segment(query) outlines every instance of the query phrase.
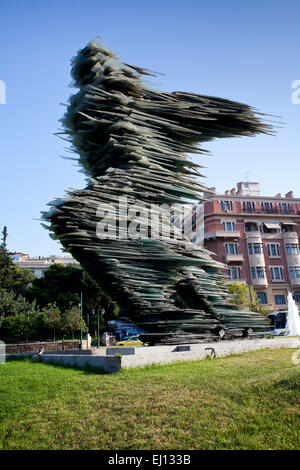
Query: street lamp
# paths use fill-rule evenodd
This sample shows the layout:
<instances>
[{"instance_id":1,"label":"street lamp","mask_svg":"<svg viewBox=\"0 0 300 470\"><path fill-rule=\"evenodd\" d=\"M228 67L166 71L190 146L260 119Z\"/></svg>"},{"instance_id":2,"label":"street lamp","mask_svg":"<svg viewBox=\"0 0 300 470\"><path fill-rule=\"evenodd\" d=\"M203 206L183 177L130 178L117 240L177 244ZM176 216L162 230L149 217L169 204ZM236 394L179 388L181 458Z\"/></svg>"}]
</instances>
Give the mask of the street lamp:
<instances>
[{"instance_id":1,"label":"street lamp","mask_svg":"<svg viewBox=\"0 0 300 470\"><path fill-rule=\"evenodd\" d=\"M98 310L97 326L98 331L97 332L97 348L101 347L100 346L100 336L99 338L100 332L99 333L100 328L100 325L99 312ZM101 310L101 314L102 318L104 318L105 310L103 307Z\"/></svg>"},{"instance_id":2,"label":"street lamp","mask_svg":"<svg viewBox=\"0 0 300 470\"><path fill-rule=\"evenodd\" d=\"M83 294L81 290L80 297L80 312L82 318L83 315ZM80 351L82 348L82 327L80 330Z\"/></svg>"}]
</instances>

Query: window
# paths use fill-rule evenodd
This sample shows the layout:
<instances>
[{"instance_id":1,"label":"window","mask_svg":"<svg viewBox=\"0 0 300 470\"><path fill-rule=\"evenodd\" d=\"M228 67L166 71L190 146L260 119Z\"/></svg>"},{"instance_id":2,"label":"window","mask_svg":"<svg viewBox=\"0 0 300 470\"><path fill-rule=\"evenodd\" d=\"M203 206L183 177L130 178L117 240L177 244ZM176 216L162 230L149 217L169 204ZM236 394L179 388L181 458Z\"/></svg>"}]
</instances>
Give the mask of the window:
<instances>
[{"instance_id":1,"label":"window","mask_svg":"<svg viewBox=\"0 0 300 470\"><path fill-rule=\"evenodd\" d=\"M265 268L263 267L258 267L256 268L257 272L257 277L260 278L264 278L265 276Z\"/></svg>"},{"instance_id":2,"label":"window","mask_svg":"<svg viewBox=\"0 0 300 470\"><path fill-rule=\"evenodd\" d=\"M255 203L253 202L243 202L243 212L245 212L250 213L255 212Z\"/></svg>"},{"instance_id":3,"label":"window","mask_svg":"<svg viewBox=\"0 0 300 470\"><path fill-rule=\"evenodd\" d=\"M263 267L257 266L259 267L251 267L251 271L252 277L253 279L260 278L260 279L265 277L265 268Z\"/></svg>"},{"instance_id":4,"label":"window","mask_svg":"<svg viewBox=\"0 0 300 470\"><path fill-rule=\"evenodd\" d=\"M300 292L294 292L294 298L295 302L300 303Z\"/></svg>"},{"instance_id":5,"label":"window","mask_svg":"<svg viewBox=\"0 0 300 470\"><path fill-rule=\"evenodd\" d=\"M290 213L290 204L284 203L280 204L279 203L280 211L280 212L286 214Z\"/></svg>"},{"instance_id":6,"label":"window","mask_svg":"<svg viewBox=\"0 0 300 470\"><path fill-rule=\"evenodd\" d=\"M271 203L265 202L267 203L261 203L261 208L263 212L269 214L269 213L273 213L273 204Z\"/></svg>"},{"instance_id":7,"label":"window","mask_svg":"<svg viewBox=\"0 0 300 470\"><path fill-rule=\"evenodd\" d=\"M262 245L259 243L249 243L248 246L250 255L255 254L261 254L262 252Z\"/></svg>"},{"instance_id":8,"label":"window","mask_svg":"<svg viewBox=\"0 0 300 470\"><path fill-rule=\"evenodd\" d=\"M291 279L300 278L300 266L294 266L296 267L291 267L289 268L290 276Z\"/></svg>"},{"instance_id":9,"label":"window","mask_svg":"<svg viewBox=\"0 0 300 470\"><path fill-rule=\"evenodd\" d=\"M267 301L267 296L265 292L256 292L257 297L261 304L265 304L269 303Z\"/></svg>"},{"instance_id":10,"label":"window","mask_svg":"<svg viewBox=\"0 0 300 470\"><path fill-rule=\"evenodd\" d=\"M272 266L274 267L270 267L271 275L272 280L274 281L283 280L284 278L283 271L283 267L279 266L280 267L276 267Z\"/></svg>"},{"instance_id":11,"label":"window","mask_svg":"<svg viewBox=\"0 0 300 470\"><path fill-rule=\"evenodd\" d=\"M226 255L227 254L238 254L238 245L236 244L225 244Z\"/></svg>"},{"instance_id":12,"label":"window","mask_svg":"<svg viewBox=\"0 0 300 470\"><path fill-rule=\"evenodd\" d=\"M235 231L235 222L223 222L223 230L226 231Z\"/></svg>"},{"instance_id":13,"label":"window","mask_svg":"<svg viewBox=\"0 0 300 470\"><path fill-rule=\"evenodd\" d=\"M286 244L286 251L288 255L297 254L299 254L299 246L298 244L288 243L290 244Z\"/></svg>"},{"instance_id":14,"label":"window","mask_svg":"<svg viewBox=\"0 0 300 470\"><path fill-rule=\"evenodd\" d=\"M275 301L276 305L284 305L286 304L285 295L275 295Z\"/></svg>"},{"instance_id":15,"label":"window","mask_svg":"<svg viewBox=\"0 0 300 470\"><path fill-rule=\"evenodd\" d=\"M221 209L225 211L232 211L233 209L233 205L232 201L221 201Z\"/></svg>"},{"instance_id":16,"label":"window","mask_svg":"<svg viewBox=\"0 0 300 470\"><path fill-rule=\"evenodd\" d=\"M229 278L233 280L237 280L241 279L241 268L239 267L232 267L228 269L228 274Z\"/></svg>"},{"instance_id":17,"label":"window","mask_svg":"<svg viewBox=\"0 0 300 470\"><path fill-rule=\"evenodd\" d=\"M278 244L267 244L268 253L269 257L280 257L280 245Z\"/></svg>"}]
</instances>

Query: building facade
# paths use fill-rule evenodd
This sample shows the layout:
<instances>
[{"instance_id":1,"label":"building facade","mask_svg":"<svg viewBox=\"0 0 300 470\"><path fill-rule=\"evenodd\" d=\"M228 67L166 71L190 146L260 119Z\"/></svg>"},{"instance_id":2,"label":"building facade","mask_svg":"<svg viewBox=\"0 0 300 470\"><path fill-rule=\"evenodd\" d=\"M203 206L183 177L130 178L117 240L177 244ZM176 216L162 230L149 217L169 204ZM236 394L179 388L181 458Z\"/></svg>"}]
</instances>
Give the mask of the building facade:
<instances>
[{"instance_id":1,"label":"building facade","mask_svg":"<svg viewBox=\"0 0 300 470\"><path fill-rule=\"evenodd\" d=\"M294 198L292 190L283 197L279 193L272 197L261 196L258 182L239 182L237 187L220 195L216 193L215 188L210 188L212 192L204 195L209 199L203 203L204 211L204 246L213 253L213 257L227 265L226 271L229 281L237 280L252 285L260 300L264 304L275 310L287 308L287 292L292 291L296 302L300 304L300 255L299 248L300 226L300 198ZM196 234L201 230L196 224L192 224L192 233L188 236L192 240L199 239Z\"/></svg>"},{"instance_id":2,"label":"building facade","mask_svg":"<svg viewBox=\"0 0 300 470\"><path fill-rule=\"evenodd\" d=\"M79 265L79 263L70 256L62 257L57 256L53 255L48 257L31 257L27 254L21 253L11 253L10 257L17 266L22 269L27 269L31 271L37 278L43 277L45 272L52 264L57 263L63 264L64 266L69 265Z\"/></svg>"}]
</instances>

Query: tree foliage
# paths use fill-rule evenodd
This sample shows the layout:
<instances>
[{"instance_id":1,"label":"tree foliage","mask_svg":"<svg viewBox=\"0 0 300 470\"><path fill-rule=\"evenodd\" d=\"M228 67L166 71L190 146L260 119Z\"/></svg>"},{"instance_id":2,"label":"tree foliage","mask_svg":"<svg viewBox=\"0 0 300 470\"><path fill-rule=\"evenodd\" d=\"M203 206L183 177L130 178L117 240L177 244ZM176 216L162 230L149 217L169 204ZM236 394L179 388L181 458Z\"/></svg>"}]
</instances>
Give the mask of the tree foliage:
<instances>
[{"instance_id":1,"label":"tree foliage","mask_svg":"<svg viewBox=\"0 0 300 470\"><path fill-rule=\"evenodd\" d=\"M105 293L101 289L96 281L84 270L82 272L82 281L83 303L84 311L88 311L90 313L94 310L99 313L104 307L105 311L105 316L107 319L115 317L119 313L119 308L118 304L114 301Z\"/></svg>"},{"instance_id":2,"label":"tree foliage","mask_svg":"<svg viewBox=\"0 0 300 470\"><path fill-rule=\"evenodd\" d=\"M116 316L119 310L117 303L104 293L94 279L81 268L73 266L64 266L56 262L46 271L44 277L39 279L34 279L31 287L29 287L26 293L26 298L30 300L36 299L37 303L41 308L46 307L48 303L55 303L62 313L74 305L78 306L80 302L81 291L83 294L83 314L90 313L94 310L99 311L104 308L106 313L106 317L109 318Z\"/></svg>"},{"instance_id":3,"label":"tree foliage","mask_svg":"<svg viewBox=\"0 0 300 470\"><path fill-rule=\"evenodd\" d=\"M3 289L0 289L0 327L4 321L7 317L14 316L18 314L23 314L29 317L34 315L39 312L35 301L31 302L27 301L23 296L15 294L11 289L11 291L7 291Z\"/></svg>"},{"instance_id":4,"label":"tree foliage","mask_svg":"<svg viewBox=\"0 0 300 470\"><path fill-rule=\"evenodd\" d=\"M44 324L46 328L52 330L53 334L54 342L56 337L56 332L60 330L62 318L61 317L61 313L59 309L56 304L57 303L49 303L47 306L42 309L43 319Z\"/></svg>"},{"instance_id":5,"label":"tree foliage","mask_svg":"<svg viewBox=\"0 0 300 470\"><path fill-rule=\"evenodd\" d=\"M252 286L250 286L250 291L248 285L236 281L227 285L232 296L233 302L236 305L242 308L246 308L252 311L267 315L269 312L273 311L261 303L256 294Z\"/></svg>"},{"instance_id":6,"label":"tree foliage","mask_svg":"<svg viewBox=\"0 0 300 470\"><path fill-rule=\"evenodd\" d=\"M45 328L53 331L54 339L56 333L65 334L81 330L86 331L86 325L82 317L79 308L81 292L83 293L83 315L90 314L94 311L99 313L104 307L107 319L115 316L119 309L117 303L104 293L94 279L78 266L66 266L54 262L41 279L35 278L31 271L17 267L11 260L7 247L8 230L5 226L2 233L2 241L0 247L0 322L1 334L8 334L14 336L28 337L41 332ZM90 315L90 327L96 329L97 315ZM101 327L103 322L101 317Z\"/></svg>"},{"instance_id":7,"label":"tree foliage","mask_svg":"<svg viewBox=\"0 0 300 470\"><path fill-rule=\"evenodd\" d=\"M21 269L14 264L10 257L9 253L7 249L7 238L8 234L5 226L2 233L2 242L0 246L0 289L11 290L22 295L30 282L34 279L34 275L29 270L25 269Z\"/></svg>"},{"instance_id":8,"label":"tree foliage","mask_svg":"<svg viewBox=\"0 0 300 470\"><path fill-rule=\"evenodd\" d=\"M24 313L16 313L18 314L8 316L4 321L4 327L8 334L12 336L25 338L27 342L29 337L36 335L41 325L41 318L39 312L34 312L31 316Z\"/></svg>"},{"instance_id":9,"label":"tree foliage","mask_svg":"<svg viewBox=\"0 0 300 470\"><path fill-rule=\"evenodd\" d=\"M63 335L66 334L71 333L74 338L74 333L80 331L81 329L84 333L86 330L86 325L84 320L81 315L80 309L79 308L75 306L71 306L70 308L65 311L61 318L61 331Z\"/></svg>"},{"instance_id":10,"label":"tree foliage","mask_svg":"<svg viewBox=\"0 0 300 470\"><path fill-rule=\"evenodd\" d=\"M78 305L80 301L81 283L82 272L80 268L72 266L64 266L63 264L55 263L45 272L44 277L38 279L34 279L31 287L29 287L25 295L27 299L31 300L36 299L37 303L40 307L45 307L50 303L56 303L57 307L62 311L68 310L70 304L74 305Z\"/></svg>"}]
</instances>

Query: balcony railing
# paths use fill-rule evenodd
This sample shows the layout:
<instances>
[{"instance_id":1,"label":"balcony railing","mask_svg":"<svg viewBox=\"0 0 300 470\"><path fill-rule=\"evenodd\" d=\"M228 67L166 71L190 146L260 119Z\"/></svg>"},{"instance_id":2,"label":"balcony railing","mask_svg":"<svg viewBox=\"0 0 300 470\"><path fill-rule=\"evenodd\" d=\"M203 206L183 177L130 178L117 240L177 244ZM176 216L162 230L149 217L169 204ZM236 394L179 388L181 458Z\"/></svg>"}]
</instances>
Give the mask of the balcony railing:
<instances>
[{"instance_id":1,"label":"balcony railing","mask_svg":"<svg viewBox=\"0 0 300 470\"><path fill-rule=\"evenodd\" d=\"M225 262L226 264L232 262L242 262L244 261L244 257L243 254L226 254L225 257Z\"/></svg>"},{"instance_id":2,"label":"balcony railing","mask_svg":"<svg viewBox=\"0 0 300 470\"><path fill-rule=\"evenodd\" d=\"M300 215L300 211L296 211L291 209L289 210L281 210L277 208L273 208L268 210L264 209L256 209L250 208L252 209L242 208L242 213L253 214L271 214L290 215Z\"/></svg>"},{"instance_id":3,"label":"balcony railing","mask_svg":"<svg viewBox=\"0 0 300 470\"><path fill-rule=\"evenodd\" d=\"M216 231L206 232L204 236L205 239L214 238L240 238L240 232L238 231L230 231L218 230L214 230Z\"/></svg>"}]
</instances>

